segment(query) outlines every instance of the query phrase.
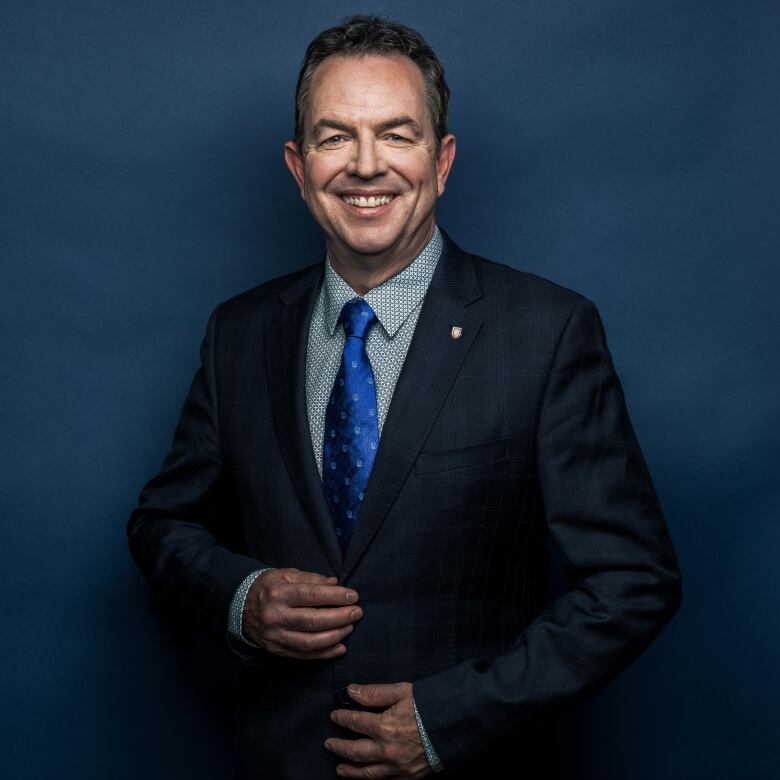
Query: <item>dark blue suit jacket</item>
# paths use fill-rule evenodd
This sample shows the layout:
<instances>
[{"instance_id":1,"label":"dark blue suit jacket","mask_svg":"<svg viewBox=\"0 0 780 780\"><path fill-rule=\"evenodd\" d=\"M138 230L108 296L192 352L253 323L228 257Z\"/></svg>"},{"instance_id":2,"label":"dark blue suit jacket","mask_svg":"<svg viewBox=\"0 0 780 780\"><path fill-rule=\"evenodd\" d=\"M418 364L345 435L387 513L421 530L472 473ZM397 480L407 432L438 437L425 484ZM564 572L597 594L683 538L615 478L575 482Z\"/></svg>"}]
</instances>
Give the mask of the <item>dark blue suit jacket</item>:
<instances>
[{"instance_id":1,"label":"dark blue suit jacket","mask_svg":"<svg viewBox=\"0 0 780 780\"><path fill-rule=\"evenodd\" d=\"M442 231L445 241L387 417L361 514L346 556L342 559L324 498L308 431L304 376L309 321L323 273L324 262L258 286L216 307L209 321L198 369L162 471L146 485L128 524L131 553L159 596L225 643L229 604L241 580L258 566L295 567L334 576L359 592L364 615L348 638L346 655L328 661L299 661L261 652L243 655L237 738L237 770L240 778L333 778L339 759L322 747L328 735L356 736L328 720L332 708L351 705L342 692L346 684L411 681L420 715L446 770L442 777L547 778L556 776L551 734L555 717L603 687L643 651L679 607L681 595L679 567L656 494L632 428L596 307L583 296L539 278L464 252ZM569 563L570 592L550 601L545 542L550 533Z\"/></svg>"}]
</instances>

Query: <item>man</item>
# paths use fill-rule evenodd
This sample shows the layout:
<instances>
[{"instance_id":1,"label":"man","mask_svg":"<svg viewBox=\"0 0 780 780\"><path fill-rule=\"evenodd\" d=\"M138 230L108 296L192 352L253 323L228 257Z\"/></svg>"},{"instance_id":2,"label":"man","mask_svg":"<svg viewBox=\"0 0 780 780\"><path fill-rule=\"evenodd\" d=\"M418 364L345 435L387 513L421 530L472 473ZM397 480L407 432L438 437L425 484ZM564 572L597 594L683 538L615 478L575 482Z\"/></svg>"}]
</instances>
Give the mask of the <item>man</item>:
<instances>
[{"instance_id":1,"label":"man","mask_svg":"<svg viewBox=\"0 0 780 780\"><path fill-rule=\"evenodd\" d=\"M447 132L447 89L441 65L418 32L374 17L354 17L318 36L309 46L296 90L296 139L285 144L285 160L326 240L325 261L256 287L216 307L209 321L197 371L163 469L144 489L127 527L133 556L159 595L234 649L242 660L236 761L240 777L422 777L435 771L451 777L555 777L552 729L556 715L600 689L643 651L679 607L680 574L661 510L631 425L597 311L590 300L547 281L464 252L435 222L435 207L455 159L456 139ZM549 531L571 565L571 590L552 602L548 596L545 540Z\"/></svg>"}]
</instances>

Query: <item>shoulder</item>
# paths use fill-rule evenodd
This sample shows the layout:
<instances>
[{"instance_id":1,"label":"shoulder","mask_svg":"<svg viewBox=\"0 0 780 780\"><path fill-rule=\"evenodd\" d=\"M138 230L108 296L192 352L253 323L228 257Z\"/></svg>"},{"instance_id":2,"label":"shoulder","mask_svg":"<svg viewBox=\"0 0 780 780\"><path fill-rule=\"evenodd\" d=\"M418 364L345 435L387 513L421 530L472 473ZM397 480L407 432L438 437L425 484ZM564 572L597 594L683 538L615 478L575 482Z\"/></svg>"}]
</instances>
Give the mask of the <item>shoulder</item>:
<instances>
[{"instance_id":1,"label":"shoulder","mask_svg":"<svg viewBox=\"0 0 780 780\"><path fill-rule=\"evenodd\" d=\"M264 317L276 312L281 304L281 297L311 287L321 275L324 263L320 262L266 281L232 296L218 304L213 313L221 319L240 319L244 317Z\"/></svg>"},{"instance_id":2,"label":"shoulder","mask_svg":"<svg viewBox=\"0 0 780 780\"><path fill-rule=\"evenodd\" d=\"M482 292L482 309L487 325L495 331L510 332L517 338L526 333L535 349L543 353L554 353L562 343L566 350L580 353L586 349L606 347L606 336L600 314L595 304L584 295L549 279L476 255L470 255Z\"/></svg>"},{"instance_id":3,"label":"shoulder","mask_svg":"<svg viewBox=\"0 0 780 780\"><path fill-rule=\"evenodd\" d=\"M584 295L561 284L546 278L479 255L469 253L484 296L487 301L504 309L532 310L539 314L554 314L566 317L579 307L587 308L594 305Z\"/></svg>"}]
</instances>

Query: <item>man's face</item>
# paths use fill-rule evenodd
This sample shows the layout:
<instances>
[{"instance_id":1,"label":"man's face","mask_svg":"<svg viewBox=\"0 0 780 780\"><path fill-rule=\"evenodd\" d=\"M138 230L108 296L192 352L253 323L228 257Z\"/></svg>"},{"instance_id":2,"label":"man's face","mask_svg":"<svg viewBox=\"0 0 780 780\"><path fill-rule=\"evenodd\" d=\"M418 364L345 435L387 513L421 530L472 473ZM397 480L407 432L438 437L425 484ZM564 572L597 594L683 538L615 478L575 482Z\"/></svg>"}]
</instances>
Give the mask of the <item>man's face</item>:
<instances>
[{"instance_id":1,"label":"man's face","mask_svg":"<svg viewBox=\"0 0 780 780\"><path fill-rule=\"evenodd\" d=\"M433 232L435 200L441 195L455 154L455 138L450 134L443 139L438 154L432 122L425 102L423 79L418 67L405 56L374 56L351 58L334 55L324 60L314 73L310 90L302 157L293 142L285 144L285 159L312 214L324 232L329 251L343 262L372 259L385 264L399 259L412 260ZM357 200L373 196L375 201Z\"/></svg>"}]
</instances>

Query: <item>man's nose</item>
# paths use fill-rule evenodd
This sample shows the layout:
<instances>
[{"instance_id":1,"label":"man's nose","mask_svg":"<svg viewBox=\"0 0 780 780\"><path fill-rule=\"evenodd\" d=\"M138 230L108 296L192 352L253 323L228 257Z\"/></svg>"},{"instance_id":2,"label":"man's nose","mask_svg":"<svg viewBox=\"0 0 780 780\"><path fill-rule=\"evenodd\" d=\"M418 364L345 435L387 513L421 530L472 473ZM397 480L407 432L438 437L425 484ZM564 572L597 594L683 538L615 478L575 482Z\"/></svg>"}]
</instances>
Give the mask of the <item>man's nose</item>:
<instances>
[{"instance_id":1,"label":"man's nose","mask_svg":"<svg viewBox=\"0 0 780 780\"><path fill-rule=\"evenodd\" d=\"M368 140L364 139L359 141L355 145L355 154L349 172L362 178L371 178L386 172L386 165L381 152L375 140Z\"/></svg>"}]
</instances>

